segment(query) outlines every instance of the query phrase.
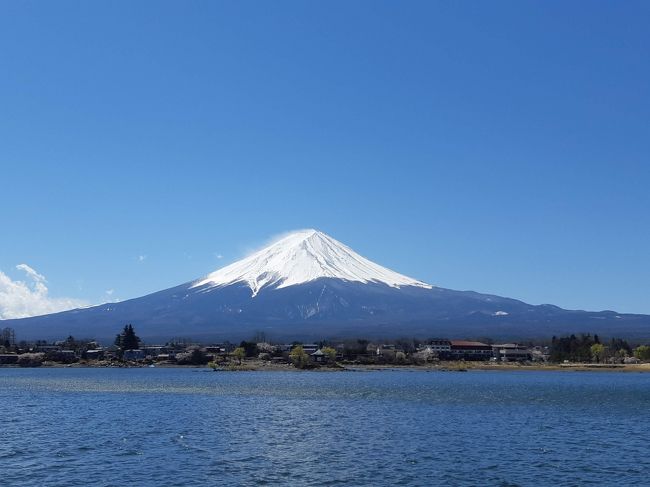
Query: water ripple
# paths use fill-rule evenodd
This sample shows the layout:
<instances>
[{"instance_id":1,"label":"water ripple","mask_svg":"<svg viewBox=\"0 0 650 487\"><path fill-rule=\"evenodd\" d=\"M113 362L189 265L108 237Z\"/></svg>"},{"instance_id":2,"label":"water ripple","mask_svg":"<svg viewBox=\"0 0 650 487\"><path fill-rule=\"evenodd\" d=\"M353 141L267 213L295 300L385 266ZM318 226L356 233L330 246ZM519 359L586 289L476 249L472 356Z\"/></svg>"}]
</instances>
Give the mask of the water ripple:
<instances>
[{"instance_id":1,"label":"water ripple","mask_svg":"<svg viewBox=\"0 0 650 487\"><path fill-rule=\"evenodd\" d=\"M310 373L198 373L185 369L0 369L0 401L4 414L0 459L3 486L115 486L129 484L142 486L233 485L485 485L492 486L645 484L649 465L646 430L650 424L650 375L598 373L554 373L482 372L462 374L393 371L378 373L332 374Z\"/></svg>"}]
</instances>

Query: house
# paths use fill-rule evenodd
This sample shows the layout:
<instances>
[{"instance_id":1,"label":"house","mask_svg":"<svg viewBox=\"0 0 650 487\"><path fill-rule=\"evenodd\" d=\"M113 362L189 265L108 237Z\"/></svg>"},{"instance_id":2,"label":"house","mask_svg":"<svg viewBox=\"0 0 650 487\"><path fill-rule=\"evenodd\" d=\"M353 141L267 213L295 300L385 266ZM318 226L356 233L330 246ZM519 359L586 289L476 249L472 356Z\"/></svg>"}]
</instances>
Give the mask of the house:
<instances>
[{"instance_id":1,"label":"house","mask_svg":"<svg viewBox=\"0 0 650 487\"><path fill-rule=\"evenodd\" d=\"M530 351L532 358L533 362L547 362L550 356L550 352L549 347L545 346L534 346Z\"/></svg>"},{"instance_id":2,"label":"house","mask_svg":"<svg viewBox=\"0 0 650 487\"><path fill-rule=\"evenodd\" d=\"M375 354L379 357L390 359L394 359L396 354L396 349L395 345L387 344L384 344L377 346Z\"/></svg>"},{"instance_id":3,"label":"house","mask_svg":"<svg viewBox=\"0 0 650 487\"><path fill-rule=\"evenodd\" d=\"M126 360L142 360L146 358L146 356L144 350L136 349L132 349L134 350L125 350L123 353L123 359Z\"/></svg>"},{"instance_id":4,"label":"house","mask_svg":"<svg viewBox=\"0 0 650 487\"><path fill-rule=\"evenodd\" d=\"M119 354L119 349L120 348L115 345L111 345L105 349L105 352L104 357L109 360L115 359L118 358Z\"/></svg>"},{"instance_id":5,"label":"house","mask_svg":"<svg viewBox=\"0 0 650 487\"><path fill-rule=\"evenodd\" d=\"M532 353L527 347L513 343L506 343L508 344L494 345L492 346L493 356L499 361L505 362L520 361L532 361Z\"/></svg>"},{"instance_id":6,"label":"house","mask_svg":"<svg viewBox=\"0 0 650 487\"><path fill-rule=\"evenodd\" d=\"M285 352L288 349L285 347L289 347L289 351L293 350L295 347L300 346L302 347L304 352L310 355L320 349L320 347L316 344L301 344L296 344L288 345L283 345L279 346L281 351Z\"/></svg>"},{"instance_id":7,"label":"house","mask_svg":"<svg viewBox=\"0 0 650 487\"><path fill-rule=\"evenodd\" d=\"M218 355L225 355L227 352L226 348L220 345L209 345L204 348L205 352L209 354Z\"/></svg>"},{"instance_id":8,"label":"house","mask_svg":"<svg viewBox=\"0 0 650 487\"><path fill-rule=\"evenodd\" d=\"M378 346L376 343L371 342L367 344L366 349L366 354L371 355L376 355L376 353Z\"/></svg>"},{"instance_id":9,"label":"house","mask_svg":"<svg viewBox=\"0 0 650 487\"><path fill-rule=\"evenodd\" d=\"M90 360L100 360L104 358L104 350L99 348L88 350L85 353L87 359Z\"/></svg>"},{"instance_id":10,"label":"house","mask_svg":"<svg viewBox=\"0 0 650 487\"><path fill-rule=\"evenodd\" d=\"M147 358L155 358L161 354L165 354L169 353L169 347L161 345L148 345L146 346L142 346L141 349L144 353Z\"/></svg>"},{"instance_id":11,"label":"house","mask_svg":"<svg viewBox=\"0 0 650 487\"><path fill-rule=\"evenodd\" d=\"M160 354L155 357L155 360L159 362L174 362L175 358L175 354Z\"/></svg>"},{"instance_id":12,"label":"house","mask_svg":"<svg viewBox=\"0 0 650 487\"><path fill-rule=\"evenodd\" d=\"M449 357L453 360L488 360L492 358L493 354L493 350L491 346L482 342L459 340L450 340L450 348Z\"/></svg>"},{"instance_id":13,"label":"house","mask_svg":"<svg viewBox=\"0 0 650 487\"><path fill-rule=\"evenodd\" d=\"M379 357L390 360L394 360L398 353L403 353L403 350L399 349L393 344L383 344L376 347L376 353L377 357Z\"/></svg>"},{"instance_id":14,"label":"house","mask_svg":"<svg viewBox=\"0 0 650 487\"><path fill-rule=\"evenodd\" d=\"M324 352L323 353L321 349L319 349L314 352L310 354L311 360L314 362L319 363L323 363L327 361L327 357Z\"/></svg>"}]
</instances>

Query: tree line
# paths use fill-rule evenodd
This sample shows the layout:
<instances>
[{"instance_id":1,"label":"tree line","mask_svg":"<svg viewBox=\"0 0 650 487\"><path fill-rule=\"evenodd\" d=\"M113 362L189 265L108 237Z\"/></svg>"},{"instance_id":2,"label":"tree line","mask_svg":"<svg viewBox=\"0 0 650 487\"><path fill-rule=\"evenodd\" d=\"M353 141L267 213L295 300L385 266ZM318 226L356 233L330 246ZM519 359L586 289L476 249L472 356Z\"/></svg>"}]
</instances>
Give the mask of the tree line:
<instances>
[{"instance_id":1,"label":"tree line","mask_svg":"<svg viewBox=\"0 0 650 487\"><path fill-rule=\"evenodd\" d=\"M590 362L603 363L611 359L622 360L634 356L641 360L650 360L650 346L642 345L633 350L629 343L625 340L621 338L612 338L606 342L602 342L598 335L584 334L578 335L573 334L563 337L559 337L553 336L550 348L549 361L558 363L566 361L571 362L581 362L585 363Z\"/></svg>"}]
</instances>

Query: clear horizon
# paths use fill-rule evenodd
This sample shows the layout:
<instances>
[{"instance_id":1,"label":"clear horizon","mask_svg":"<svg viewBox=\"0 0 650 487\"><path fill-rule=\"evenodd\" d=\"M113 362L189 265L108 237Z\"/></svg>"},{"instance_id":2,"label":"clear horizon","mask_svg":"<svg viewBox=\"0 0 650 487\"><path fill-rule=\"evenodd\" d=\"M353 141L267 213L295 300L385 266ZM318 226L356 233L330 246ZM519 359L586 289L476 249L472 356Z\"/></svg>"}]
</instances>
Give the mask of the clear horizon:
<instances>
[{"instance_id":1,"label":"clear horizon","mask_svg":"<svg viewBox=\"0 0 650 487\"><path fill-rule=\"evenodd\" d=\"M196 279L237 260L282 232L316 227L382 267L440 287L501 295L534 304L551 303L564 308L650 314L650 258L650 163L650 112L647 20L650 8L646 2L558 3L509 2L480 3L412 2L408 8L391 2L317 3L191 2L85 3L10 2L0 5L1 77L0 157L3 236L0 246L0 318L20 309L38 312L137 297Z\"/></svg>"}]
</instances>

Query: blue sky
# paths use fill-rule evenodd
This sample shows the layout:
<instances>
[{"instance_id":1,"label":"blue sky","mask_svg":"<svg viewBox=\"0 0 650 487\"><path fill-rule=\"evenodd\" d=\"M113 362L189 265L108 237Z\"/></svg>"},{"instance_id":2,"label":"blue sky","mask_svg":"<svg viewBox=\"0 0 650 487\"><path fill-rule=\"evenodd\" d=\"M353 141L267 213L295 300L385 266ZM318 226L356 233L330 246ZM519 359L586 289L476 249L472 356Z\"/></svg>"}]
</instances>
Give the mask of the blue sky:
<instances>
[{"instance_id":1,"label":"blue sky","mask_svg":"<svg viewBox=\"0 0 650 487\"><path fill-rule=\"evenodd\" d=\"M0 296L34 299L34 285L46 286L36 300L67 299L92 303L134 297L194 279L238 258L273 235L297 228L316 227L384 266L440 286L499 294L535 303L552 303L571 308L650 313L650 102L649 3L632 1L388 2L372 1L0 2L0 266ZM30 275L23 263L42 277Z\"/></svg>"}]
</instances>

